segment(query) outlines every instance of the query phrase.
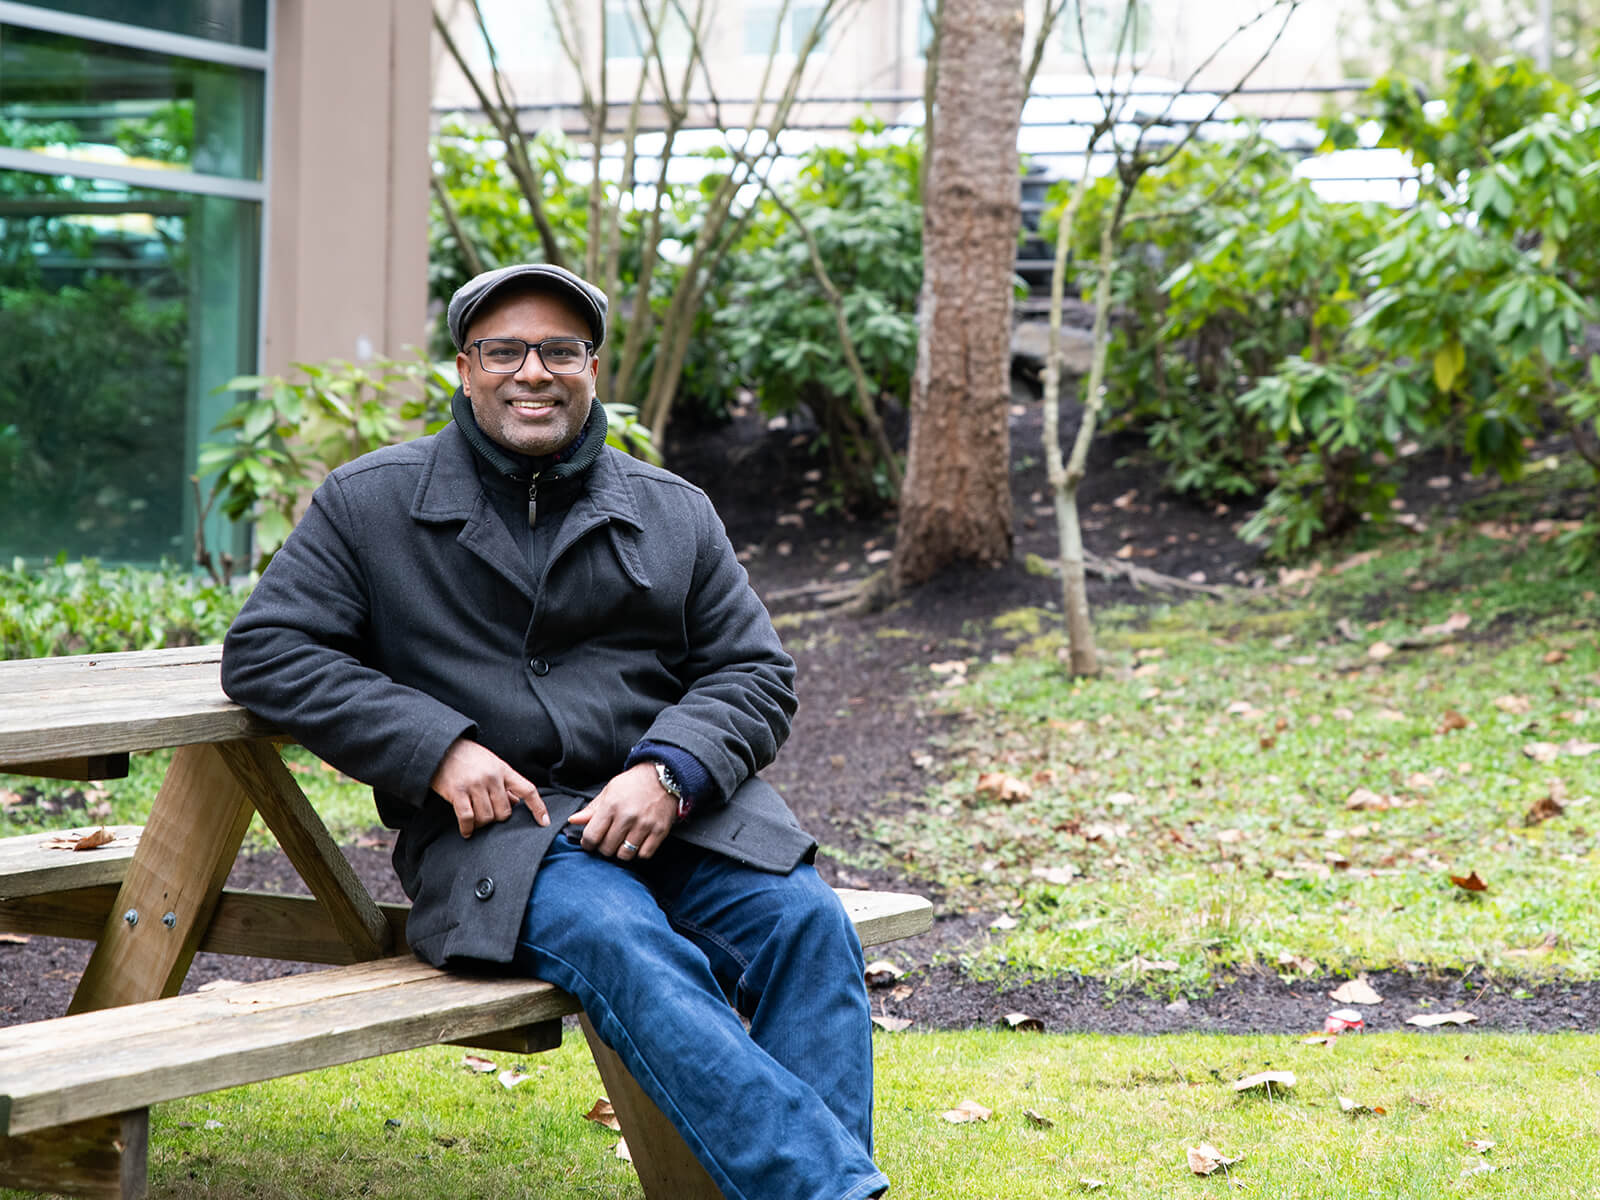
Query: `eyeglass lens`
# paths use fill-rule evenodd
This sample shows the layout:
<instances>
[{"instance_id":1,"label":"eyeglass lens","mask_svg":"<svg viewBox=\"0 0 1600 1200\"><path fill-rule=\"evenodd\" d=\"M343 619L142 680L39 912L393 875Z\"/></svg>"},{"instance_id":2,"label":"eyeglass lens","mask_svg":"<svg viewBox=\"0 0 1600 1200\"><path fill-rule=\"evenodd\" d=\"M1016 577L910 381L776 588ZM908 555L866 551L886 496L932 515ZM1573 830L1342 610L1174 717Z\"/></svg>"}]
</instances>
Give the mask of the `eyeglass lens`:
<instances>
[{"instance_id":1,"label":"eyeglass lens","mask_svg":"<svg viewBox=\"0 0 1600 1200\"><path fill-rule=\"evenodd\" d=\"M513 374L521 368L529 351L536 351L546 370L553 374L575 374L581 372L588 363L588 346L584 341L573 339L549 339L534 344L513 338L481 339L478 343L480 362L484 370L491 373Z\"/></svg>"}]
</instances>

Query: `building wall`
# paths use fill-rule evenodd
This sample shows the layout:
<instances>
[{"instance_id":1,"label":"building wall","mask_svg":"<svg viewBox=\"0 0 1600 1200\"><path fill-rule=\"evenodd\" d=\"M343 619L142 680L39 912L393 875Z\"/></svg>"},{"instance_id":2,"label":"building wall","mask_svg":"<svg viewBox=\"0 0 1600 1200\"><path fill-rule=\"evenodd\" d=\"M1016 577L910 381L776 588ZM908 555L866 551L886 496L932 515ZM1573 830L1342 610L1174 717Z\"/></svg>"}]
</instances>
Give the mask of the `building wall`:
<instances>
[{"instance_id":1,"label":"building wall","mask_svg":"<svg viewBox=\"0 0 1600 1200\"><path fill-rule=\"evenodd\" d=\"M270 151L263 368L269 372L287 371L291 362L337 358L360 361L378 353L400 356L408 346L423 346L426 336L430 5L427 0L277 0Z\"/></svg>"},{"instance_id":2,"label":"building wall","mask_svg":"<svg viewBox=\"0 0 1600 1200\"><path fill-rule=\"evenodd\" d=\"M924 64L919 47L923 35L922 0L861 0L836 6L841 15L825 46L808 65L804 94L811 97L919 96ZM545 0L481 0L516 99L527 106L568 105L562 124L574 132L583 128L575 109L582 94L578 74L562 53ZM1227 36L1261 8L1260 0L1145 0L1150 37L1138 60L1142 72L1186 80ZM1345 51L1340 35L1353 0L1305 0L1251 82L1254 87L1289 87L1340 82ZM714 0L705 57L713 66L712 89L726 101L753 98L766 57L746 51L745 31L752 9L770 9L765 0ZM1195 88L1229 88L1269 44L1277 23L1261 21L1234 38L1196 78ZM448 56L436 48L435 107L476 109L474 94ZM455 0L441 5L459 42L475 69L487 62L468 3ZM1041 75L1077 75L1084 71L1081 56L1067 44L1066 26L1054 32L1040 67ZM627 104L638 77L638 61L613 59L607 65L607 93L613 103ZM578 7L591 81L597 78L595 64L601 0ZM1272 115L1285 111L1282 98L1246 99L1244 106ZM797 123L825 120L845 110L835 106L812 106ZM1038 0L1028 0L1029 46L1043 10ZM1099 55L1095 69L1109 72L1113 62ZM698 98L710 94L702 80L691 91ZM682 57L668 62L681 69Z\"/></svg>"}]
</instances>

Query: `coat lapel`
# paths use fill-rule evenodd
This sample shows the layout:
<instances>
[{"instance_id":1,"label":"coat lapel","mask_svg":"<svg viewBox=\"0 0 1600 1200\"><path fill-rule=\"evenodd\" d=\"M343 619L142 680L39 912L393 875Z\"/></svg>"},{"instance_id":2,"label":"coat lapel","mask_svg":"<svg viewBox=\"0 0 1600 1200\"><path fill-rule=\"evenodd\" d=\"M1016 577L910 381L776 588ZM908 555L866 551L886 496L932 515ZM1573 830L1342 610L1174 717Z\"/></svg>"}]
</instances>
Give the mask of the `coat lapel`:
<instances>
[{"instance_id":1,"label":"coat lapel","mask_svg":"<svg viewBox=\"0 0 1600 1200\"><path fill-rule=\"evenodd\" d=\"M414 521L429 524L464 523L456 541L520 591L532 603L536 598L537 583L508 531L495 513L478 479L471 448L453 423L434 436L431 459L424 468L415 493L410 514Z\"/></svg>"}]
</instances>

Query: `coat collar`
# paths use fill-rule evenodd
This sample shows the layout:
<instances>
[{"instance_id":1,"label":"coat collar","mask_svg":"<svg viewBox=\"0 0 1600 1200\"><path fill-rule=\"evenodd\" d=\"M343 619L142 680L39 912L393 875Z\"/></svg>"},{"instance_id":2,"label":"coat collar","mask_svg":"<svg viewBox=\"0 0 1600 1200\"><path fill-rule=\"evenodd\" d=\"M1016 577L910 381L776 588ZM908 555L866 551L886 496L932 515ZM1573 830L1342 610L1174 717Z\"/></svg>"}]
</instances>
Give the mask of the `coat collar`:
<instances>
[{"instance_id":1,"label":"coat collar","mask_svg":"<svg viewBox=\"0 0 1600 1200\"><path fill-rule=\"evenodd\" d=\"M477 475L473 449L454 422L433 436L409 512L414 521L434 524L464 522L458 541L533 599L538 586L494 512ZM634 537L643 530L637 502L625 468L626 455L607 446L586 473L584 492L573 503L552 550L551 563L590 529L609 524L625 527L616 529L613 541L624 568L638 586L650 587Z\"/></svg>"}]
</instances>

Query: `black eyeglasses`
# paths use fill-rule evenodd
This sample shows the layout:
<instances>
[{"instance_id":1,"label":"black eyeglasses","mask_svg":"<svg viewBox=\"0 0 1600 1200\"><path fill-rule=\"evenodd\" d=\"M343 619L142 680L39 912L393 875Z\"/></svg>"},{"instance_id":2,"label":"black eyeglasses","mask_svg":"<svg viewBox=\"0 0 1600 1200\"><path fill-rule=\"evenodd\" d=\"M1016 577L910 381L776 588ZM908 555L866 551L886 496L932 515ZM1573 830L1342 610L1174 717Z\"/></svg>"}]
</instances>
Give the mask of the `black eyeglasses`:
<instances>
[{"instance_id":1,"label":"black eyeglasses","mask_svg":"<svg viewBox=\"0 0 1600 1200\"><path fill-rule=\"evenodd\" d=\"M521 369L530 350L536 352L545 369L553 375L571 375L583 372L595 347L591 341L569 338L553 338L534 343L515 338L481 338L469 344L468 349L476 349L482 369L488 373L513 374Z\"/></svg>"}]
</instances>

